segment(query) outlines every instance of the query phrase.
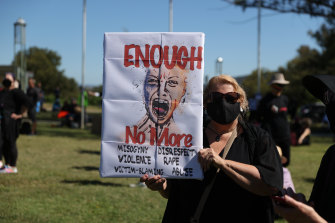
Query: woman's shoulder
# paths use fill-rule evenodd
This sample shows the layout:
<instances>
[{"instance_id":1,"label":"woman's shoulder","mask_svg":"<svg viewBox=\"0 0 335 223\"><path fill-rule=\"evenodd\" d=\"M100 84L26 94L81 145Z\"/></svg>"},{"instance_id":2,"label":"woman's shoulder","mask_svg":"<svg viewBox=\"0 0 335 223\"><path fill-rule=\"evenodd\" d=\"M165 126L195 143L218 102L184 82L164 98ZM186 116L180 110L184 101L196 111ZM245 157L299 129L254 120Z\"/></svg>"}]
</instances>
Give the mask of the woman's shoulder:
<instances>
[{"instance_id":1,"label":"woman's shoulder","mask_svg":"<svg viewBox=\"0 0 335 223\"><path fill-rule=\"evenodd\" d=\"M240 123L241 127L242 125L243 131L247 133L246 136L256 138L263 136L269 135L268 134L268 132L260 127L254 124L245 121L241 122Z\"/></svg>"},{"instance_id":2,"label":"woman's shoulder","mask_svg":"<svg viewBox=\"0 0 335 223\"><path fill-rule=\"evenodd\" d=\"M254 152L252 153L256 152L253 150L257 150L261 151L265 149L269 146L275 145L273 140L269 133L265 130L258 126L254 125L254 124L246 122L242 124L243 130L245 134L244 135L245 139L248 143L249 144L249 148Z\"/></svg>"},{"instance_id":3,"label":"woman's shoulder","mask_svg":"<svg viewBox=\"0 0 335 223\"><path fill-rule=\"evenodd\" d=\"M335 161L335 144L331 146L327 149L327 150L323 157L323 160L330 160Z\"/></svg>"}]
</instances>

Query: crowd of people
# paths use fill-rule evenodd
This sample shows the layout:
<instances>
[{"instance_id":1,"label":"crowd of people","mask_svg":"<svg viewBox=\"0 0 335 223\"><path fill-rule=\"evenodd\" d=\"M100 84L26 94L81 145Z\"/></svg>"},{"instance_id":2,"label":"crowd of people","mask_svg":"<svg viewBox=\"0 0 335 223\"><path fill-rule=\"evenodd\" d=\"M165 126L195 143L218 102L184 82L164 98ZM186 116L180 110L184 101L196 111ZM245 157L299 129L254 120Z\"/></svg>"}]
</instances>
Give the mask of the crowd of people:
<instances>
[{"instance_id":1,"label":"crowd of people","mask_svg":"<svg viewBox=\"0 0 335 223\"><path fill-rule=\"evenodd\" d=\"M0 88L0 162L0 173L17 173L18 171L17 167L18 151L16 142L21 132L30 135L34 135L37 133L36 128L37 130L36 112L46 110L43 106L44 98L44 93L41 87L41 83L40 82L36 84L36 80L33 78L29 78L27 92L21 91L19 83L16 79L15 74L11 73L6 73L2 82L2 88ZM29 116L26 120L22 121L25 115Z\"/></svg>"},{"instance_id":2,"label":"crowd of people","mask_svg":"<svg viewBox=\"0 0 335 223\"><path fill-rule=\"evenodd\" d=\"M44 93L41 82L36 82L35 78L29 78L27 91L23 92L20 88L19 82L15 79L15 74L11 73L6 73L2 82L2 88L0 88L0 121L1 125L0 132L0 173L17 173L18 171L16 165L18 154L18 150L16 145L16 141L20 133L30 135L37 135L37 123L36 116L37 112L43 112L47 110L44 107ZM57 116L60 121L60 126L67 126L71 128L80 128L81 118L81 106L74 97L68 102L66 99L61 107L60 98L60 88L56 86L55 93L55 101L53 105L52 111L57 113ZM85 99L85 109L88 104L88 100L87 96L91 95L98 97L102 95L96 93L98 92L87 91ZM79 96L79 101L82 99Z\"/></svg>"},{"instance_id":3,"label":"crowd of people","mask_svg":"<svg viewBox=\"0 0 335 223\"><path fill-rule=\"evenodd\" d=\"M293 124L289 124L288 117L289 98L283 94L284 87L290 83L282 73L275 73L270 81L271 91L260 100L256 109L255 118L261 125L257 125L247 120L248 108L248 102L246 93L233 77L223 74L212 78L204 90L203 148L198 153L198 161L204 172L204 179L200 181L189 179L165 179L159 175L151 176L145 174L139 180L152 190L157 191L168 200L162 222L213 222L220 218L233 219L229 222L274 222L276 214L286 219L290 222L331 222L335 220L334 206L335 202L335 144L328 149L321 162L309 201L302 194L296 193L291 174L288 168L291 160L290 150L292 145L310 145L311 120L307 118L295 119ZM13 73L6 73L2 83L3 87L0 91L0 114L1 118L0 139L0 173L18 173L17 164L18 151L16 144L23 114L27 111L32 124L31 134L36 134L36 111L43 108L43 91L35 86L34 78L29 79L29 87L26 93L19 89ZM305 76L302 83L309 92L325 104L331 131L335 133L335 77L328 75ZM62 125L77 128L80 124L81 108L74 97L69 103L65 102L63 106L58 108L58 117L62 119Z\"/></svg>"}]
</instances>

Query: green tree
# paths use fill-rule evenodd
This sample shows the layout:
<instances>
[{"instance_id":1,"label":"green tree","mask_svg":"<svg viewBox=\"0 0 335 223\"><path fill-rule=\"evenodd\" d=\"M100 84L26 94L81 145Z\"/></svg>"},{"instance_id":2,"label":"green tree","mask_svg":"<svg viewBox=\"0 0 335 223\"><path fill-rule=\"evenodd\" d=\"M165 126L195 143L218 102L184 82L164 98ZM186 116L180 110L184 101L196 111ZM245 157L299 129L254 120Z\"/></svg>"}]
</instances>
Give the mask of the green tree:
<instances>
[{"instance_id":1,"label":"green tree","mask_svg":"<svg viewBox=\"0 0 335 223\"><path fill-rule=\"evenodd\" d=\"M261 7L264 8L277 11L281 13L288 13L307 14L311 16L319 16L325 18L325 23L315 32L309 32L310 36L315 39L320 48L321 49L312 49L307 46L302 46L297 50L298 56L287 62L286 66L278 68L277 72L282 72L291 83L285 88L285 94L298 106L316 101L304 88L301 81L305 75L326 74L335 75L335 5L333 1L319 0L294 1L286 0L274 0L264 1L261 1ZM243 84L245 87L249 97L255 95L257 84L257 76L256 71L253 71L248 78L244 80ZM244 9L258 7L259 0L222 0L241 7ZM262 79L267 80L269 80L269 74L274 72L268 71L262 73ZM264 81L262 80L261 91L263 95L266 93L266 87L264 87Z\"/></svg>"},{"instance_id":2,"label":"green tree","mask_svg":"<svg viewBox=\"0 0 335 223\"><path fill-rule=\"evenodd\" d=\"M257 78L258 73L257 70L255 70L243 80L242 85L243 88L246 92L248 98L254 97L257 92L258 83L258 76ZM273 73L273 71L271 71L265 68L262 68L261 86L260 87L261 93L265 94L264 93L270 90L269 86L268 84L270 80Z\"/></svg>"},{"instance_id":3,"label":"green tree","mask_svg":"<svg viewBox=\"0 0 335 223\"><path fill-rule=\"evenodd\" d=\"M58 86L61 91L61 97L64 98L75 97L79 94L79 90L78 85L73 78L69 78L64 75L64 70L60 70L61 61L61 57L54 51L48 49L44 49L36 47L31 47L26 51L27 65L27 70L33 72L34 78L38 81L42 83L42 87L46 94L53 94L56 87ZM17 59L20 59L17 54Z\"/></svg>"},{"instance_id":4,"label":"green tree","mask_svg":"<svg viewBox=\"0 0 335 223\"><path fill-rule=\"evenodd\" d=\"M98 97L94 96L90 96L89 95L88 100L89 105L96 105L101 106L102 102L102 98L100 96ZM100 86L96 86L86 90L94 92L100 92L98 93L102 92L103 87L101 84Z\"/></svg>"},{"instance_id":5,"label":"green tree","mask_svg":"<svg viewBox=\"0 0 335 223\"><path fill-rule=\"evenodd\" d=\"M298 106L308 103L315 100L308 92L303 86L301 81L305 75L312 75L320 73L320 54L316 49L311 49L307 46L301 46L297 51L298 55L287 63L286 67L279 68L284 73L286 78L291 82L285 89L285 94Z\"/></svg>"},{"instance_id":6,"label":"green tree","mask_svg":"<svg viewBox=\"0 0 335 223\"><path fill-rule=\"evenodd\" d=\"M248 8L257 8L259 5L263 8L276 11L282 13L287 13L306 14L315 17L335 18L335 5L333 0L222 0L225 2L239 6L244 10Z\"/></svg>"},{"instance_id":7,"label":"green tree","mask_svg":"<svg viewBox=\"0 0 335 223\"><path fill-rule=\"evenodd\" d=\"M327 19L327 22L324 24L315 32L314 33L310 32L310 34L317 42L321 49L319 60L319 63L320 73L325 74L335 74L335 18L333 19Z\"/></svg>"}]
</instances>

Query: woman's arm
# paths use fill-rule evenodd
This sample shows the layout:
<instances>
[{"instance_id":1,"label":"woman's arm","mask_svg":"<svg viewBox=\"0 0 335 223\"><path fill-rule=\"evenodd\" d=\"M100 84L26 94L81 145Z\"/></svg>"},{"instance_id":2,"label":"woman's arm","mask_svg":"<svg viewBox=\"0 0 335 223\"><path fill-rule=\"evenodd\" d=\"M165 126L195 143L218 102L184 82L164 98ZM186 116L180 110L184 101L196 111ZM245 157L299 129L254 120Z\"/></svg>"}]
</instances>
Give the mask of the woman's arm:
<instances>
[{"instance_id":1,"label":"woman's arm","mask_svg":"<svg viewBox=\"0 0 335 223\"><path fill-rule=\"evenodd\" d=\"M312 133L311 132L310 128L306 128L299 138L298 140L298 144L302 144L303 141L306 136L307 138L307 136Z\"/></svg>"},{"instance_id":2,"label":"woman's arm","mask_svg":"<svg viewBox=\"0 0 335 223\"><path fill-rule=\"evenodd\" d=\"M272 195L278 192L278 190L268 185L262 181L260 174L258 170L255 166L241 163L230 160L223 160L220 169L222 169L226 175L227 175L232 179L239 185L245 189L249 191L258 195L265 196Z\"/></svg>"},{"instance_id":3,"label":"woman's arm","mask_svg":"<svg viewBox=\"0 0 335 223\"><path fill-rule=\"evenodd\" d=\"M225 160L220 157L212 148L204 149L199 151L199 161L204 170L205 171L209 169L212 164L217 168L219 168L236 183L245 189L255 194L263 196L267 196L275 194L278 190L268 185L262 181L260 174L258 170L255 166L234 161L230 160Z\"/></svg>"},{"instance_id":4,"label":"woman's arm","mask_svg":"<svg viewBox=\"0 0 335 223\"><path fill-rule=\"evenodd\" d=\"M278 199L276 199L277 202L273 202L275 211L276 213L284 218L289 222L296 223L326 223L327 221L320 216L313 208L301 202L297 201L293 198L287 195L286 195L282 198L280 198L280 202L278 203Z\"/></svg>"}]
</instances>

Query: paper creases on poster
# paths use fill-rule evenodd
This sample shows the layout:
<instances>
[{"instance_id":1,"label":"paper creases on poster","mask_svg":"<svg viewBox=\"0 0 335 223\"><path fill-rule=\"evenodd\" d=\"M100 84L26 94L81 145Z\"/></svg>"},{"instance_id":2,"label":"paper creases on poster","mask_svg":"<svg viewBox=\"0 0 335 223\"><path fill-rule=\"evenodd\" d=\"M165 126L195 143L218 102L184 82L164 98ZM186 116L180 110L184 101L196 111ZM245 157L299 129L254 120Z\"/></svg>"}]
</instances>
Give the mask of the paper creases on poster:
<instances>
[{"instance_id":1,"label":"paper creases on poster","mask_svg":"<svg viewBox=\"0 0 335 223\"><path fill-rule=\"evenodd\" d=\"M182 178L203 179L203 174L197 159L197 153L202 147L202 103L204 55L204 34L199 33L105 33L104 46L103 118L100 173L101 177L139 177L144 174L157 175L168 178Z\"/></svg>"}]
</instances>

